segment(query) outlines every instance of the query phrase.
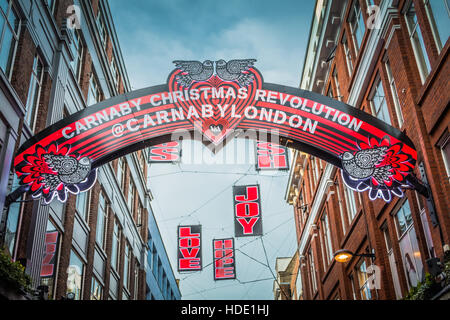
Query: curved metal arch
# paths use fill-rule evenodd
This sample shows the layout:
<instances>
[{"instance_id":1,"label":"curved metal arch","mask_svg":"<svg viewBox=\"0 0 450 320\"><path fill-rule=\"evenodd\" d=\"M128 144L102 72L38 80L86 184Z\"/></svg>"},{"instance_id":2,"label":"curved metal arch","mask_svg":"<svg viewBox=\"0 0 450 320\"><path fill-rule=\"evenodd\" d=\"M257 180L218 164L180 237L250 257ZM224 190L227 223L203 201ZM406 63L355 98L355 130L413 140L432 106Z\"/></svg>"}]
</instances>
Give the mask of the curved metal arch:
<instances>
[{"instance_id":1,"label":"curved metal arch","mask_svg":"<svg viewBox=\"0 0 450 320\"><path fill-rule=\"evenodd\" d=\"M75 194L85 191L95 182L94 173L87 174L81 162L88 160L93 173L101 166L117 158L147 147L171 141L174 133L184 130L188 132L199 131L212 143L219 145L231 134L237 130L255 131L261 140L265 141L265 134L275 131L279 136L282 144L314 155L342 169L344 180L348 186L357 191L369 190L371 199L382 198L389 202L393 195L402 196L404 188L410 187L417 158L417 153L413 143L404 133L367 113L339 101L308 91L264 82L261 74L254 66L247 66L237 75L226 75L228 80L223 80L218 69L205 80L192 80L186 70L179 67L172 71L165 84L138 90L106 100L67 117L42 131L21 146L14 160L14 165L21 184L29 187L35 198L42 197L47 204L57 196L60 201L65 201L68 192Z\"/></svg>"}]
</instances>

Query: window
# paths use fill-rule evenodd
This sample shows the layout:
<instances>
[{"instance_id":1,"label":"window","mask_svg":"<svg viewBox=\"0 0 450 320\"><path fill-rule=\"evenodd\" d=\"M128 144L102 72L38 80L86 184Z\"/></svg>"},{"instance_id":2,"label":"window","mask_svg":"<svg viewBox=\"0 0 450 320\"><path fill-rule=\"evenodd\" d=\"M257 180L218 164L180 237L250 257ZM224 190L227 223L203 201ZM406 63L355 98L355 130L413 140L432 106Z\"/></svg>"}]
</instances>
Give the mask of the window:
<instances>
[{"instance_id":1,"label":"window","mask_svg":"<svg viewBox=\"0 0 450 320\"><path fill-rule=\"evenodd\" d=\"M99 5L98 12L96 21L99 29L99 33L101 42L105 50L106 50L107 40L107 30L104 16L101 5L100 7Z\"/></svg>"},{"instance_id":2,"label":"window","mask_svg":"<svg viewBox=\"0 0 450 320\"><path fill-rule=\"evenodd\" d=\"M136 190L135 185L133 181L130 176L129 182L128 195L127 199L127 203L131 213L133 214L134 213L135 195Z\"/></svg>"},{"instance_id":3,"label":"window","mask_svg":"<svg viewBox=\"0 0 450 320\"><path fill-rule=\"evenodd\" d=\"M432 29L434 38L439 52L441 51L448 39L450 35L450 7L449 0L424 0L426 10Z\"/></svg>"},{"instance_id":4,"label":"window","mask_svg":"<svg viewBox=\"0 0 450 320\"><path fill-rule=\"evenodd\" d=\"M342 101L342 98L340 90L340 85L338 80L337 71L336 69L335 69L332 76L333 76L334 81L336 90L336 98L340 101Z\"/></svg>"},{"instance_id":5,"label":"window","mask_svg":"<svg viewBox=\"0 0 450 320\"><path fill-rule=\"evenodd\" d=\"M91 74L89 82L89 87L88 94L86 102L88 106L90 106L100 102L101 96L101 95L97 79L94 73L91 73Z\"/></svg>"},{"instance_id":6,"label":"window","mask_svg":"<svg viewBox=\"0 0 450 320\"><path fill-rule=\"evenodd\" d=\"M362 300L370 300L372 299L371 292L369 286L369 277L367 272L366 261L363 260L358 264L357 269L357 274L359 289L360 296Z\"/></svg>"},{"instance_id":7,"label":"window","mask_svg":"<svg viewBox=\"0 0 450 320\"><path fill-rule=\"evenodd\" d=\"M423 205L421 195L420 197L416 190L415 194L417 202L420 212L420 216L424 233L425 235L426 243L428 251L429 257L432 258L436 256L435 250L428 221L427 215L425 210L425 206Z\"/></svg>"},{"instance_id":8,"label":"window","mask_svg":"<svg viewBox=\"0 0 450 320\"><path fill-rule=\"evenodd\" d=\"M317 161L316 163L316 158L311 156L311 169L313 174L314 180L314 185L316 185L318 183L320 175L318 170Z\"/></svg>"},{"instance_id":9,"label":"window","mask_svg":"<svg viewBox=\"0 0 450 320\"><path fill-rule=\"evenodd\" d=\"M346 59L347 68L349 75L351 75L353 71L353 67L351 54L347 39L345 32L342 39L343 49L344 47L344 52Z\"/></svg>"},{"instance_id":10,"label":"window","mask_svg":"<svg viewBox=\"0 0 450 320\"><path fill-rule=\"evenodd\" d=\"M327 96L333 99L334 97L334 96L331 84L330 84L327 91Z\"/></svg>"},{"instance_id":11,"label":"window","mask_svg":"<svg viewBox=\"0 0 450 320\"><path fill-rule=\"evenodd\" d=\"M98 207L97 215L96 236L96 240L100 247L104 249L105 247L106 238L107 218L107 204L104 196L101 192L99 196Z\"/></svg>"},{"instance_id":12,"label":"window","mask_svg":"<svg viewBox=\"0 0 450 320\"><path fill-rule=\"evenodd\" d=\"M156 278L158 275L158 261L159 259L156 248L154 246L153 249L153 273Z\"/></svg>"},{"instance_id":13,"label":"window","mask_svg":"<svg viewBox=\"0 0 450 320\"><path fill-rule=\"evenodd\" d=\"M92 279L91 293L90 300L102 300L103 292L103 288L96 278L94 276Z\"/></svg>"},{"instance_id":14,"label":"window","mask_svg":"<svg viewBox=\"0 0 450 320\"><path fill-rule=\"evenodd\" d=\"M412 214L410 208L409 201L406 200L395 216L398 237L399 241L400 249L402 256L403 266L407 280L408 288L416 287L418 283L422 281L423 279L422 275L423 269L420 252L417 241L417 237L413 223Z\"/></svg>"},{"instance_id":15,"label":"window","mask_svg":"<svg viewBox=\"0 0 450 320\"><path fill-rule=\"evenodd\" d=\"M55 15L56 5L56 4L58 0L45 0L46 3L52 15Z\"/></svg>"},{"instance_id":16,"label":"window","mask_svg":"<svg viewBox=\"0 0 450 320\"><path fill-rule=\"evenodd\" d=\"M300 267L297 271L296 277L295 288L296 286L297 299L300 300L301 296L302 298L303 292L302 277Z\"/></svg>"},{"instance_id":17,"label":"window","mask_svg":"<svg viewBox=\"0 0 450 320\"><path fill-rule=\"evenodd\" d=\"M72 32L73 32L73 41L71 45L72 47L72 52L75 54L74 59L71 64L73 69L76 80L78 82L80 81L81 71L83 60L84 48L85 46L83 40L81 36L81 31L78 29L74 28Z\"/></svg>"},{"instance_id":18,"label":"window","mask_svg":"<svg viewBox=\"0 0 450 320\"><path fill-rule=\"evenodd\" d=\"M347 212L349 224L351 224L351 223L356 215L357 211L356 203L355 198L354 192L351 189L344 185L344 194L347 207Z\"/></svg>"},{"instance_id":19,"label":"window","mask_svg":"<svg viewBox=\"0 0 450 320\"><path fill-rule=\"evenodd\" d=\"M351 282L352 292L353 300L356 300L356 294L354 280L352 275L350 275L349 278L350 284Z\"/></svg>"},{"instance_id":20,"label":"window","mask_svg":"<svg viewBox=\"0 0 450 320\"><path fill-rule=\"evenodd\" d=\"M350 29L352 34L356 52L358 52L361 46L361 45L365 31L364 19L363 16L361 8L359 2L359 0L354 0L351 9L349 17L349 21Z\"/></svg>"},{"instance_id":21,"label":"window","mask_svg":"<svg viewBox=\"0 0 450 320\"><path fill-rule=\"evenodd\" d=\"M410 5L405 15L407 25L410 39L412 44L415 56L422 82L423 84L431 70L430 62L427 54L424 42L422 33L418 22L413 0Z\"/></svg>"},{"instance_id":22,"label":"window","mask_svg":"<svg viewBox=\"0 0 450 320\"><path fill-rule=\"evenodd\" d=\"M315 268L314 259L312 251L311 247L308 254L310 271L311 281L311 298L317 290L316 269L315 271Z\"/></svg>"},{"instance_id":23,"label":"window","mask_svg":"<svg viewBox=\"0 0 450 320\"><path fill-rule=\"evenodd\" d=\"M87 222L88 220L89 207L88 207L90 195L90 192L83 192L79 194L78 193L76 200L76 210L80 216L81 217Z\"/></svg>"},{"instance_id":24,"label":"window","mask_svg":"<svg viewBox=\"0 0 450 320\"><path fill-rule=\"evenodd\" d=\"M116 220L114 224L113 234L112 245L111 261L111 265L117 272L119 269L119 263L120 249L121 235L121 231L119 225L119 224Z\"/></svg>"},{"instance_id":25,"label":"window","mask_svg":"<svg viewBox=\"0 0 450 320\"><path fill-rule=\"evenodd\" d=\"M444 134L442 136L437 144L441 151L443 161L447 174L447 178L450 183L450 135L447 129Z\"/></svg>"},{"instance_id":26,"label":"window","mask_svg":"<svg viewBox=\"0 0 450 320\"><path fill-rule=\"evenodd\" d=\"M142 205L140 201L138 201L138 207L136 220L136 224L138 227L142 227L143 222L142 218L143 212L144 210Z\"/></svg>"},{"instance_id":27,"label":"window","mask_svg":"<svg viewBox=\"0 0 450 320\"><path fill-rule=\"evenodd\" d=\"M375 86L373 91L372 96L369 101L371 106L372 112L377 118L389 124L390 125L391 124L391 120L389 115L389 111L387 105L386 99L381 79L378 79L378 81Z\"/></svg>"},{"instance_id":28,"label":"window","mask_svg":"<svg viewBox=\"0 0 450 320\"><path fill-rule=\"evenodd\" d=\"M5 73L6 77L10 79L11 76L13 63L19 36L21 23L18 15L13 5L12 4L12 0L2 0L0 6L0 67L3 71Z\"/></svg>"},{"instance_id":29,"label":"window","mask_svg":"<svg viewBox=\"0 0 450 320\"><path fill-rule=\"evenodd\" d=\"M398 299L402 298L401 290L396 263L391 240L389 233L389 231L386 225L385 224L382 228L382 229L384 236L387 252L389 262L390 270L392 275L394 288L397 300Z\"/></svg>"},{"instance_id":30,"label":"window","mask_svg":"<svg viewBox=\"0 0 450 320\"><path fill-rule=\"evenodd\" d=\"M329 262L333 260L333 249L331 239L331 233L328 215L326 211L325 211L323 216L322 219L322 227L325 245L328 261Z\"/></svg>"},{"instance_id":31,"label":"window","mask_svg":"<svg viewBox=\"0 0 450 320\"><path fill-rule=\"evenodd\" d=\"M144 177L144 179L146 179L145 174L146 161L145 158L145 152L142 150L139 155L139 160L141 171Z\"/></svg>"},{"instance_id":32,"label":"window","mask_svg":"<svg viewBox=\"0 0 450 320\"><path fill-rule=\"evenodd\" d=\"M18 202L14 202L10 204L7 212L5 233L4 236L4 242L3 246L7 249L12 258L14 257L18 231L20 215L21 217L23 210L23 203ZM13 182L11 190L16 190L19 186L19 181L16 174L12 172L13 176ZM19 200L25 200L25 195L24 194Z\"/></svg>"},{"instance_id":33,"label":"window","mask_svg":"<svg viewBox=\"0 0 450 320\"><path fill-rule=\"evenodd\" d=\"M25 119L31 130L34 131L36 124L36 119L37 117L41 91L43 78L43 65L38 55L34 56L32 71L28 93L26 105L26 114Z\"/></svg>"},{"instance_id":34,"label":"window","mask_svg":"<svg viewBox=\"0 0 450 320\"><path fill-rule=\"evenodd\" d=\"M76 253L72 249L71 253L69 266L67 270L67 289L66 293L74 293L74 300L82 300L82 288L84 273L84 265L83 263Z\"/></svg>"},{"instance_id":35,"label":"window","mask_svg":"<svg viewBox=\"0 0 450 320\"><path fill-rule=\"evenodd\" d=\"M126 164L123 158L119 158L118 160L117 173L117 180L119 183L122 190L124 190L125 185L126 171Z\"/></svg>"},{"instance_id":36,"label":"window","mask_svg":"<svg viewBox=\"0 0 450 320\"><path fill-rule=\"evenodd\" d=\"M403 124L404 120L398 95L397 89L394 78L392 72L389 60L388 59L385 63L386 70L389 83L393 100L397 116L397 117L399 128L401 128Z\"/></svg>"},{"instance_id":37,"label":"window","mask_svg":"<svg viewBox=\"0 0 450 320\"><path fill-rule=\"evenodd\" d=\"M124 260L123 273L123 284L125 288L130 289L130 264L131 260L130 255L131 255L130 250L130 248L128 244L125 244Z\"/></svg>"},{"instance_id":38,"label":"window","mask_svg":"<svg viewBox=\"0 0 450 320\"><path fill-rule=\"evenodd\" d=\"M346 223L344 215L343 203L341 195L341 191L339 187L339 183L338 180L335 180L335 186L338 199L339 209L340 213L341 223L344 236L346 233ZM344 192L345 194L345 191Z\"/></svg>"},{"instance_id":39,"label":"window","mask_svg":"<svg viewBox=\"0 0 450 320\"><path fill-rule=\"evenodd\" d=\"M54 296L56 285L55 280L58 270L58 264L59 248L60 236L57 229L49 219L47 225L46 234L45 251L46 253L43 262L43 267L41 271L40 285L44 286L48 286L48 298L51 300ZM43 273L42 270L46 271L44 265L52 265L52 271ZM47 236L49 237L48 239L52 239L51 241L47 241ZM55 238L55 233L58 235ZM48 260L50 256L51 260ZM49 256L46 255L49 253Z\"/></svg>"},{"instance_id":40,"label":"window","mask_svg":"<svg viewBox=\"0 0 450 320\"><path fill-rule=\"evenodd\" d=\"M119 92L120 76L117 63L114 55L112 55L110 67L112 73L113 79L115 86L115 87Z\"/></svg>"},{"instance_id":41,"label":"window","mask_svg":"<svg viewBox=\"0 0 450 320\"><path fill-rule=\"evenodd\" d=\"M139 265L137 261L135 262L134 273L134 300L138 300L139 296Z\"/></svg>"}]
</instances>

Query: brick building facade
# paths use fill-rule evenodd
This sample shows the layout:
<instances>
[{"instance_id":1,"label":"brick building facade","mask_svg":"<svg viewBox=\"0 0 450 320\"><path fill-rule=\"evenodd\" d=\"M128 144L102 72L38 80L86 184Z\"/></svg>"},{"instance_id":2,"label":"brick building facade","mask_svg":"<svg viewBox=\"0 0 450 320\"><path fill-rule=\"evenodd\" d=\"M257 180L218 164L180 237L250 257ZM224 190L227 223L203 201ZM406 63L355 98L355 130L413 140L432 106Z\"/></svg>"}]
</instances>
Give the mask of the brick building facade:
<instances>
[{"instance_id":1,"label":"brick building facade","mask_svg":"<svg viewBox=\"0 0 450 320\"><path fill-rule=\"evenodd\" d=\"M130 85L108 3L103 0L6 0L1 3L0 22L5 30L0 45L1 59L1 99L5 102L0 111L0 160L1 166L0 187L0 245L4 246L13 259L22 263L33 280L32 287L48 286L50 299L60 299L69 295L77 299L145 299L152 296L161 299L180 299L180 292L161 240L156 248L149 248L149 238L161 239L151 207L152 196L147 184L147 156L144 150L123 157L100 168L95 186L88 192L75 196L71 195L65 204L55 201L47 207L27 194L12 202L7 201L7 196L18 187L12 167L14 151L36 133L65 117L103 100L130 91ZM156 253L162 263L154 268L147 260ZM149 272L158 275L150 279ZM57 249L49 255L49 248ZM165 275L164 282L158 276Z\"/></svg>"},{"instance_id":2,"label":"brick building facade","mask_svg":"<svg viewBox=\"0 0 450 320\"><path fill-rule=\"evenodd\" d=\"M448 57L450 24L448 2L439 0L367 0L339 1L316 1L300 88L332 97L373 115L406 133L418 149L418 160L415 174L420 180L429 184L432 196L428 199L414 191L407 190L404 198L396 198L389 204L382 200L370 201L367 194L354 192L345 186L338 169L322 160L301 152L295 152L286 194L287 201L293 205L298 239L299 269L296 288L290 288L300 293L298 299L401 299L423 279L428 270L426 261L434 256L443 260L444 252L450 250L450 199L449 94L450 90L448 78L450 65ZM348 249L355 253L375 253L375 259L354 256L348 263L338 263L333 258L334 253L341 249ZM374 278L376 285L370 284Z\"/></svg>"}]
</instances>

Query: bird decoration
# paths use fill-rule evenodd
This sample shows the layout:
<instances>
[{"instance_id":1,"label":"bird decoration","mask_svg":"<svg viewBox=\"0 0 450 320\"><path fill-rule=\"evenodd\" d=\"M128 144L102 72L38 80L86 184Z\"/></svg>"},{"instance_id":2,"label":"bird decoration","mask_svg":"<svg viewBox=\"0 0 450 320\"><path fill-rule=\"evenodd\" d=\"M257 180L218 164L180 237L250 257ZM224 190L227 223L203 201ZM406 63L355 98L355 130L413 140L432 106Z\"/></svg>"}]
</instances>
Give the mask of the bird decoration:
<instances>
[{"instance_id":1,"label":"bird decoration","mask_svg":"<svg viewBox=\"0 0 450 320\"><path fill-rule=\"evenodd\" d=\"M254 76L250 73L248 71L254 64L257 60L255 59L241 59L231 60L227 62L222 59L214 62L207 60L203 62L197 61L186 61L178 60L173 62L177 68L181 71L175 78L178 84L188 89L194 82L207 81L215 74L223 81L236 82L242 87L250 85L254 80Z\"/></svg>"},{"instance_id":2,"label":"bird decoration","mask_svg":"<svg viewBox=\"0 0 450 320\"><path fill-rule=\"evenodd\" d=\"M182 61L178 60L173 62L175 66L183 72L177 76L176 79L179 84L184 87L190 87L194 81L205 81L211 78L214 72L214 66L213 61L207 60L202 63L199 61Z\"/></svg>"},{"instance_id":3,"label":"bird decoration","mask_svg":"<svg viewBox=\"0 0 450 320\"><path fill-rule=\"evenodd\" d=\"M84 157L79 160L73 157L57 155L48 154L43 156L49 168L53 170L56 174L47 173L43 173L42 176L45 184L51 190L56 190L61 183L67 185L71 185L79 183L86 179L91 170L91 164L89 158Z\"/></svg>"},{"instance_id":4,"label":"bird decoration","mask_svg":"<svg viewBox=\"0 0 450 320\"><path fill-rule=\"evenodd\" d=\"M221 60L216 61L216 72L218 77L225 81L237 81L241 87L247 86L252 83L254 79L253 75L246 73L254 64L258 60L254 59L243 59L239 60L231 60L228 62Z\"/></svg>"},{"instance_id":5,"label":"bird decoration","mask_svg":"<svg viewBox=\"0 0 450 320\"><path fill-rule=\"evenodd\" d=\"M361 150L353 154L349 152L345 152L342 156L342 161L343 167L351 177L361 180L371 177L374 177L380 184L389 179L391 167L390 165L381 166L377 167L377 164L381 163L385 158L388 147L383 146L381 147L377 147L370 149Z\"/></svg>"},{"instance_id":6,"label":"bird decoration","mask_svg":"<svg viewBox=\"0 0 450 320\"><path fill-rule=\"evenodd\" d=\"M61 146L55 141L46 146L37 145L34 154L27 155L25 158L25 164L17 169L16 171L22 185L27 186L32 193L34 199L42 197L45 204L50 204L56 196L62 202L66 202L69 193L76 195L80 193L89 190L95 183L97 176L97 169L93 169L92 162L90 158L82 156L76 153L72 153L70 145Z\"/></svg>"},{"instance_id":7,"label":"bird decoration","mask_svg":"<svg viewBox=\"0 0 450 320\"><path fill-rule=\"evenodd\" d=\"M341 154L342 176L345 183L350 189L360 192L368 190L370 199L374 200L378 198L383 198L386 202L390 202L394 195L400 197L404 195L403 189L410 187L407 177L410 175L414 167L414 161L408 153L403 152L403 146L399 143L391 144L390 137L384 137L380 139L374 138L369 138L367 142L357 142L358 150L352 152L348 151Z\"/></svg>"}]
</instances>

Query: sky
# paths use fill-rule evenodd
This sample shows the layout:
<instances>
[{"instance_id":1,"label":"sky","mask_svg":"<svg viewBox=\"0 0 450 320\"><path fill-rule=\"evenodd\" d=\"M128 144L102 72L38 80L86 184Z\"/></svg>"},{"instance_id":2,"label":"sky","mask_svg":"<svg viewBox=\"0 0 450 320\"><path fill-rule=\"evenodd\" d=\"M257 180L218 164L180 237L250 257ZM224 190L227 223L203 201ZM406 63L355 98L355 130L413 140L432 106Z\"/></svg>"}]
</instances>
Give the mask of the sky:
<instances>
[{"instance_id":1,"label":"sky","mask_svg":"<svg viewBox=\"0 0 450 320\"><path fill-rule=\"evenodd\" d=\"M151 164L150 169L149 186L154 197L152 207L176 278L180 279L180 289L184 300L268 300L273 299L273 278L276 257L291 257L295 254L296 242L293 208L286 203L285 196L289 172L283 171L260 174L255 171L254 142L236 140L214 155L199 142L183 141L183 160L176 164ZM173 60L226 60L250 58L258 59L255 66L263 75L265 82L295 87L299 84L315 1L281 0L276 1L260 0L196 1L164 0L109 0L112 14L129 77L133 90L165 83L168 75L174 69ZM214 282L212 266L212 239L234 237L232 186L260 184L262 203L263 237L245 238L235 238L237 279ZM203 268L202 272L178 274L176 259L177 225L202 224Z\"/></svg>"}]
</instances>

